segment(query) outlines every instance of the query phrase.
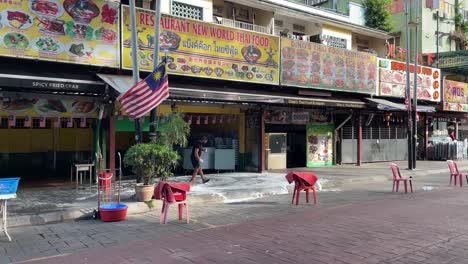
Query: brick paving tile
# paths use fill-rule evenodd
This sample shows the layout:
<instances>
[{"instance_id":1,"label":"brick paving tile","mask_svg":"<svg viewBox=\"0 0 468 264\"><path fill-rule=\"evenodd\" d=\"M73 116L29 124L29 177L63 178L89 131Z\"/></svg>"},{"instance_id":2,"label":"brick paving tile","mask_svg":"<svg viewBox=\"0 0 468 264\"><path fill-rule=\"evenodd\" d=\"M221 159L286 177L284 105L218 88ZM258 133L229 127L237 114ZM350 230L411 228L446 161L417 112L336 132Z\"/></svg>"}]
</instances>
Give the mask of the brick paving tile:
<instances>
[{"instance_id":1,"label":"brick paving tile","mask_svg":"<svg viewBox=\"0 0 468 264\"><path fill-rule=\"evenodd\" d=\"M85 221L30 228L23 234L13 228L14 238L22 240L4 249L8 257L19 261L34 257L26 254L16 247L23 245L28 246L35 244L27 242L28 235L38 239L30 240L41 245L36 248L40 255L52 255L67 252L76 254L28 262L33 264L78 263L126 263L130 264L151 263L340 263L386 264L468 263L468 239L467 210L468 190L458 188L404 195L379 192L350 193L349 202L338 194L320 194L319 201L325 201L319 206L290 206L290 196L279 196L269 199L275 205L216 205L209 216L200 208L193 207L195 224L181 224L176 219L175 212L171 212L170 225L160 225L156 212L138 217L131 217L125 222L110 224L91 221ZM97 249L92 245L101 245Z\"/></svg>"}]
</instances>

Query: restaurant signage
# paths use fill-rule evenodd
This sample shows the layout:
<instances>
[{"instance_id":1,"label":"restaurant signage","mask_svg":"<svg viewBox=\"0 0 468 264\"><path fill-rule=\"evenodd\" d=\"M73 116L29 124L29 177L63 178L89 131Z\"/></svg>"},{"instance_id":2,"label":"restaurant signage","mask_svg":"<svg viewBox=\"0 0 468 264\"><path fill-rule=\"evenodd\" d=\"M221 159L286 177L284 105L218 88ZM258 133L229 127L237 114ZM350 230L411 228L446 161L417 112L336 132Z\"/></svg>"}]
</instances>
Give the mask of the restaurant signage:
<instances>
[{"instance_id":1,"label":"restaurant signage","mask_svg":"<svg viewBox=\"0 0 468 264\"><path fill-rule=\"evenodd\" d=\"M291 118L291 123L296 124L308 124L309 122L310 115L309 112L293 112Z\"/></svg>"},{"instance_id":2,"label":"restaurant signage","mask_svg":"<svg viewBox=\"0 0 468 264\"><path fill-rule=\"evenodd\" d=\"M5 97L0 99L0 115L5 116L20 116L43 117L97 117L98 104L90 101L70 100L66 100L31 98L11 98Z\"/></svg>"},{"instance_id":3,"label":"restaurant signage","mask_svg":"<svg viewBox=\"0 0 468 264\"><path fill-rule=\"evenodd\" d=\"M118 28L118 14L119 4L114 2L85 0L9 0L0 2L0 55L13 57L32 58L92 65L115 67L119 67Z\"/></svg>"},{"instance_id":4,"label":"restaurant signage","mask_svg":"<svg viewBox=\"0 0 468 264\"><path fill-rule=\"evenodd\" d=\"M322 101L304 100L293 99L289 99L285 101L287 104L298 105L319 106L341 107L346 108L366 108L366 104L361 103L353 103L349 102L349 103L345 102L333 101L325 101L327 102Z\"/></svg>"},{"instance_id":5,"label":"restaurant signage","mask_svg":"<svg viewBox=\"0 0 468 264\"><path fill-rule=\"evenodd\" d=\"M170 16L163 14L160 21L160 56L167 56L169 74L176 74L200 77L270 84L279 84L279 72L278 68L279 56L279 37L217 25L210 23ZM153 71L154 23L154 12L149 10L136 9L138 42L138 66L142 71ZM122 62L123 68L132 69L131 51L129 6L122 6Z\"/></svg>"},{"instance_id":6,"label":"restaurant signage","mask_svg":"<svg viewBox=\"0 0 468 264\"><path fill-rule=\"evenodd\" d=\"M80 92L91 92L95 93L100 90L104 91L104 83L91 81L82 80L82 81L62 79L50 78L43 78L35 76L26 76L23 79L21 75L14 75L11 77L0 77L0 82L3 87L14 87L26 89L43 90L75 91Z\"/></svg>"},{"instance_id":7,"label":"restaurant signage","mask_svg":"<svg viewBox=\"0 0 468 264\"><path fill-rule=\"evenodd\" d=\"M406 82L406 64L403 62L392 60L379 58L379 92L380 96L384 96L405 98ZM418 100L423 100L436 102L440 102L440 69L422 66L418 66L417 71L418 69L417 81L418 87L417 94ZM413 94L414 80L414 64L410 64L410 83L411 95Z\"/></svg>"},{"instance_id":8,"label":"restaurant signage","mask_svg":"<svg viewBox=\"0 0 468 264\"><path fill-rule=\"evenodd\" d=\"M281 78L281 84L291 86L321 89L374 94L377 86L377 58L374 54L353 51L323 45L310 42L292 40L287 38L281 38L282 53L281 60L282 71Z\"/></svg>"},{"instance_id":9,"label":"restaurant signage","mask_svg":"<svg viewBox=\"0 0 468 264\"><path fill-rule=\"evenodd\" d=\"M443 96L443 110L445 111L468 112L468 103L467 98L468 84L449 80L444 80L443 91L444 91Z\"/></svg>"}]
</instances>

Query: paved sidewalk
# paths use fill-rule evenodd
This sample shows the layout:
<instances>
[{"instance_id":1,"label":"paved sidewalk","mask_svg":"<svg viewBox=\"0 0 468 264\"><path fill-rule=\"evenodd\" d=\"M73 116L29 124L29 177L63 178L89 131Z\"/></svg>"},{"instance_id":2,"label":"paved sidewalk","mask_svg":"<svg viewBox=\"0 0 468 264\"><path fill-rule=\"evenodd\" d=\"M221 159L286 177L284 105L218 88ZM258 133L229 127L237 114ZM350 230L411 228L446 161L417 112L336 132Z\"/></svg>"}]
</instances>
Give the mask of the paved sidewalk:
<instances>
[{"instance_id":1,"label":"paved sidewalk","mask_svg":"<svg viewBox=\"0 0 468 264\"><path fill-rule=\"evenodd\" d=\"M86 185L82 188L77 189L73 186L69 186L34 188L20 188L18 192L18 198L9 202L9 226L39 225L49 223L66 221L84 218L89 218L92 212L97 206L97 192L95 187L91 188ZM189 194L192 203L218 202L223 203L250 201L265 197L291 192L292 187L284 180L284 176L289 170L262 173L230 173L210 175L212 181L205 185L201 184L195 186ZM372 182L381 183L391 180L391 175L387 162L382 163L369 163L359 167L352 165L348 165L314 168L299 168L293 170L312 171L320 177L318 184L319 189L323 191L333 191L340 190L349 185L366 184ZM448 173L446 162L436 161L417 161L418 169L414 171L408 171L402 170L403 174L412 175L418 180L442 173ZM136 202L133 197L134 192L133 181L123 181L122 201L129 205L129 214L135 214L153 210L147 204ZM188 181L190 176L173 177L172 181ZM468 170L468 161L459 161L460 169ZM406 166L406 162L398 162L403 170Z\"/></svg>"},{"instance_id":2,"label":"paved sidewalk","mask_svg":"<svg viewBox=\"0 0 468 264\"><path fill-rule=\"evenodd\" d=\"M373 263L391 264L412 263L466 263L468 240L467 212L468 188L440 186L436 191L423 192L419 185L415 194L390 193L389 187L374 183L347 191L319 193L319 206L302 205L298 207L290 205L290 196L281 195L251 203L205 206L204 210L210 212L197 211L194 224L175 224L174 220L165 227L154 223L155 219L142 218L121 223L103 224L80 222L80 234L70 234L69 240L75 243L70 250L55 249L54 255L79 251L77 244L83 243L79 237L91 228L96 232L95 237L101 238L105 246L80 248L83 252L25 262L30 264L79 263L222 263ZM49 239L47 233L29 241L29 247L41 243L39 237L44 236ZM50 230L64 228L64 224L50 226ZM99 232L100 228L105 228L113 232ZM20 230L15 230L14 235L17 240ZM56 243L63 243L60 238L56 238ZM6 247L7 256L12 249ZM433 182L443 177L438 175ZM22 260L12 256L11 260Z\"/></svg>"}]
</instances>

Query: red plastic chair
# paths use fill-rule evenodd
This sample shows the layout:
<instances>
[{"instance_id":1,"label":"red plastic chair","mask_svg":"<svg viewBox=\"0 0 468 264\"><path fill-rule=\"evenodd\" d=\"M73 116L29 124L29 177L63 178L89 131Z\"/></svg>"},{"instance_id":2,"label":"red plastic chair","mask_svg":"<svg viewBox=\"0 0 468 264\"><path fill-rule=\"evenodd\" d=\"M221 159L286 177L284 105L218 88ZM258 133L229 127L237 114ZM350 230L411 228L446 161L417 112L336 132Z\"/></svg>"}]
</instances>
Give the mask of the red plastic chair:
<instances>
[{"instance_id":1,"label":"red plastic chair","mask_svg":"<svg viewBox=\"0 0 468 264\"><path fill-rule=\"evenodd\" d=\"M300 193L303 189L306 193L306 202L309 203L310 193L309 195L310 190L312 190L314 199L314 203L316 206L317 202L317 198L315 186L316 181L317 183L318 177L310 173L306 173L304 174L308 174L307 177L307 182L304 178L306 177L298 177L301 175L305 173L292 173L294 174L292 175L295 185L294 192L293 190L292 204L294 204L294 200L296 197L296 205L299 205Z\"/></svg>"},{"instance_id":2,"label":"red plastic chair","mask_svg":"<svg viewBox=\"0 0 468 264\"><path fill-rule=\"evenodd\" d=\"M405 193L407 193L407 186L409 181L409 183L411 192L413 192L412 179L412 177L409 177L405 178L401 176L400 170L398 165L394 163L390 163L391 171L392 169L393 179L393 183L392 192L394 192L396 188L396 192L400 191L399 190L399 186L400 182L404 182Z\"/></svg>"},{"instance_id":3,"label":"red plastic chair","mask_svg":"<svg viewBox=\"0 0 468 264\"><path fill-rule=\"evenodd\" d=\"M170 205L178 205L179 220L182 220L183 216L183 208L185 205L187 224L190 220L189 207L188 201L186 199L186 192L188 192L190 188L190 183L174 183L160 182L156 188L155 195L155 199L162 199L163 203L160 216L160 224L167 224L167 217Z\"/></svg>"},{"instance_id":4,"label":"red plastic chair","mask_svg":"<svg viewBox=\"0 0 468 264\"><path fill-rule=\"evenodd\" d=\"M465 176L468 184L468 173L460 173L456 162L452 160L447 160L447 162L450 172L450 187L452 184L452 178L454 181L454 186L457 186L457 178L459 179L460 187L462 187L463 183L463 176Z\"/></svg>"}]
</instances>

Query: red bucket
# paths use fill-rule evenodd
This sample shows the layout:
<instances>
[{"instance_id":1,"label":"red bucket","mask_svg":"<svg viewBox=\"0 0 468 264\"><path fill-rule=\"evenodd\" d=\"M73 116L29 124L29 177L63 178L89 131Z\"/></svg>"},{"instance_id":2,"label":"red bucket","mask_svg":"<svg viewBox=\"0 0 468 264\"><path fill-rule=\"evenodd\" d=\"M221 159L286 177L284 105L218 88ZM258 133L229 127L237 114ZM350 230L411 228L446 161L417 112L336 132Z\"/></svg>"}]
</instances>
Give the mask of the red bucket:
<instances>
[{"instance_id":1,"label":"red bucket","mask_svg":"<svg viewBox=\"0 0 468 264\"><path fill-rule=\"evenodd\" d=\"M113 175L113 173L107 172L99 172L98 175L98 184L100 188L105 189L110 189L111 187L111 183Z\"/></svg>"},{"instance_id":2,"label":"red bucket","mask_svg":"<svg viewBox=\"0 0 468 264\"><path fill-rule=\"evenodd\" d=\"M108 205L104 205L100 206L99 211L101 220L105 222L112 222L121 221L126 219L128 206L124 204L106 204Z\"/></svg>"}]
</instances>

